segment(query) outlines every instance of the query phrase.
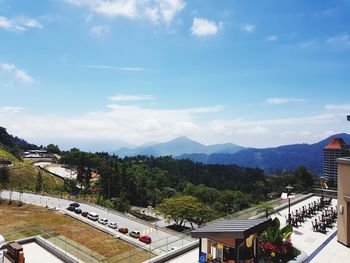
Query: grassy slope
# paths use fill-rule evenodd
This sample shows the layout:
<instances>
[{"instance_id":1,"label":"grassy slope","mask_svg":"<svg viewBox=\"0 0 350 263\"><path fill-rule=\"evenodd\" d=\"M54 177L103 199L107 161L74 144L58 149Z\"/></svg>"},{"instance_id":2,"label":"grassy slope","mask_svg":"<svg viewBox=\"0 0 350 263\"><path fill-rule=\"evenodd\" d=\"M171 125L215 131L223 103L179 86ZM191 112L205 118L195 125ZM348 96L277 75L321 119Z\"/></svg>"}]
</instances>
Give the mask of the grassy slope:
<instances>
[{"instance_id":1,"label":"grassy slope","mask_svg":"<svg viewBox=\"0 0 350 263\"><path fill-rule=\"evenodd\" d=\"M9 182L8 188L19 189L21 188L26 190L30 190L34 191L38 174L39 168L32 166L31 162L25 161L24 162L20 161L15 157L4 149L4 148L0 146L0 156L11 160L14 162L14 166L9 168L10 180L10 184ZM63 186L63 180L48 173L42 172L43 176L44 186L44 190L49 191L53 191L59 189Z\"/></svg>"},{"instance_id":2,"label":"grassy slope","mask_svg":"<svg viewBox=\"0 0 350 263\"><path fill-rule=\"evenodd\" d=\"M0 145L0 157L8 159L14 162L14 163L18 163L20 161L17 158L10 153L6 151L4 147Z\"/></svg>"},{"instance_id":3,"label":"grassy slope","mask_svg":"<svg viewBox=\"0 0 350 263\"><path fill-rule=\"evenodd\" d=\"M40 233L36 227L46 232L51 234L52 238L46 235L43 236L54 242L63 249L67 249L70 253L70 247L56 241L63 240L74 246L79 246L82 250L89 254L93 253L93 256L99 259L108 258L108 262L115 262L131 255L139 255L128 262L142 262L153 255L148 256L146 252L126 242L117 239L111 236L97 230L86 224L58 212L50 212L44 208L26 204L19 208L14 202L11 206L6 202L0 203L0 213L3 218L9 218L12 220L0 220L0 231L8 241L30 236Z\"/></svg>"},{"instance_id":4,"label":"grassy slope","mask_svg":"<svg viewBox=\"0 0 350 263\"><path fill-rule=\"evenodd\" d=\"M37 175L40 168L34 167L29 163L25 162L20 162L13 167L9 169L10 177L10 183L9 187L16 189L21 188L34 191L37 179ZM63 186L63 180L48 173L42 172L44 184L43 188L48 191L53 190L57 190Z\"/></svg>"}]
</instances>

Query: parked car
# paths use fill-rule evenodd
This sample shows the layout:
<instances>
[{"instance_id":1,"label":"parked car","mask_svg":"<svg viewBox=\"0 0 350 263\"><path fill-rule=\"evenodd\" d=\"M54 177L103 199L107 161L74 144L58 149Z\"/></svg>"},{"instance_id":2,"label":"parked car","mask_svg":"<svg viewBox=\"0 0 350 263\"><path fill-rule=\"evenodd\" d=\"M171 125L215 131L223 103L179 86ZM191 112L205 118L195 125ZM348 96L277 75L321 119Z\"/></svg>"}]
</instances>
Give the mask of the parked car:
<instances>
[{"instance_id":1,"label":"parked car","mask_svg":"<svg viewBox=\"0 0 350 263\"><path fill-rule=\"evenodd\" d=\"M66 208L69 212L70 211L74 212L75 211L75 207L74 206L70 206Z\"/></svg>"},{"instance_id":2,"label":"parked car","mask_svg":"<svg viewBox=\"0 0 350 263\"><path fill-rule=\"evenodd\" d=\"M128 232L128 228L124 227L122 227L118 229L118 231L124 234L127 234Z\"/></svg>"},{"instance_id":3,"label":"parked car","mask_svg":"<svg viewBox=\"0 0 350 263\"><path fill-rule=\"evenodd\" d=\"M100 218L98 221L98 223L105 225L109 224L108 223L108 219L104 218Z\"/></svg>"},{"instance_id":4,"label":"parked car","mask_svg":"<svg viewBox=\"0 0 350 263\"><path fill-rule=\"evenodd\" d=\"M84 217L87 217L89 213L86 211L85 211L80 214Z\"/></svg>"},{"instance_id":5,"label":"parked car","mask_svg":"<svg viewBox=\"0 0 350 263\"><path fill-rule=\"evenodd\" d=\"M77 208L77 210L76 208L74 212L77 214L81 214L82 212L83 211L79 208Z\"/></svg>"},{"instance_id":6,"label":"parked car","mask_svg":"<svg viewBox=\"0 0 350 263\"><path fill-rule=\"evenodd\" d=\"M147 236L141 236L140 238L139 236L139 241L143 242L147 244L150 244L152 242L151 237Z\"/></svg>"},{"instance_id":7,"label":"parked car","mask_svg":"<svg viewBox=\"0 0 350 263\"><path fill-rule=\"evenodd\" d=\"M109 222L108 225L108 227L115 229L119 228L118 227L117 223L115 222Z\"/></svg>"},{"instance_id":8,"label":"parked car","mask_svg":"<svg viewBox=\"0 0 350 263\"><path fill-rule=\"evenodd\" d=\"M93 221L97 221L99 219L99 215L93 212L89 212L87 216L87 218Z\"/></svg>"},{"instance_id":9,"label":"parked car","mask_svg":"<svg viewBox=\"0 0 350 263\"><path fill-rule=\"evenodd\" d=\"M73 203L71 203L70 206L79 207L81 205L79 203L75 202Z\"/></svg>"},{"instance_id":10,"label":"parked car","mask_svg":"<svg viewBox=\"0 0 350 263\"><path fill-rule=\"evenodd\" d=\"M141 231L133 230L129 232L129 236L136 238L139 238L141 234L140 232Z\"/></svg>"}]
</instances>

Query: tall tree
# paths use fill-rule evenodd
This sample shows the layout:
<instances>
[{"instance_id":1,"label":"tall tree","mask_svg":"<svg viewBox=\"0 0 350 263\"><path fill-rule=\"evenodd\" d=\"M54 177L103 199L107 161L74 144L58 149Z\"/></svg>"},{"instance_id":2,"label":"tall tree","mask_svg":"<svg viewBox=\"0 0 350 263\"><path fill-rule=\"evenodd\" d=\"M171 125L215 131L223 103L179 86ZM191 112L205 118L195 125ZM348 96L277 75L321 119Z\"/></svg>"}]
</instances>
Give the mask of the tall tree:
<instances>
[{"instance_id":1,"label":"tall tree","mask_svg":"<svg viewBox=\"0 0 350 263\"><path fill-rule=\"evenodd\" d=\"M42 173L40 170L37 175L36 181L36 185L35 190L36 192L40 192L43 191L43 178Z\"/></svg>"},{"instance_id":2,"label":"tall tree","mask_svg":"<svg viewBox=\"0 0 350 263\"><path fill-rule=\"evenodd\" d=\"M193 223L200 225L212 219L213 215L212 210L203 205L196 197L190 196L180 196L182 197L170 198L165 199L162 203L157 206L157 210L165 216L169 220L173 220L178 227L182 227L186 221L190 223L193 229Z\"/></svg>"},{"instance_id":3,"label":"tall tree","mask_svg":"<svg viewBox=\"0 0 350 263\"><path fill-rule=\"evenodd\" d=\"M49 153L58 154L60 153L60 149L59 149L58 145L50 144L46 146L46 149Z\"/></svg>"}]
</instances>

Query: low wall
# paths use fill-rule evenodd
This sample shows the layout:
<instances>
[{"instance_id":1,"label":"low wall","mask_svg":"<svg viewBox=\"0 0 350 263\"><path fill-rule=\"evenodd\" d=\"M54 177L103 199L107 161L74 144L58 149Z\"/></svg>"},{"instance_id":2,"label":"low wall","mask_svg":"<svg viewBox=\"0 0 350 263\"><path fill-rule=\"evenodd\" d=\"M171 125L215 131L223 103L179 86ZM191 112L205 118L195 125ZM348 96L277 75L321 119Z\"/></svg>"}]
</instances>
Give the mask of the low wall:
<instances>
[{"instance_id":1,"label":"low wall","mask_svg":"<svg viewBox=\"0 0 350 263\"><path fill-rule=\"evenodd\" d=\"M22 245L30 243L34 243L33 242L39 245L64 262L71 263L76 263L80 262L76 260L70 255L60 249L55 247L52 243L44 239L39 236L35 236L31 237L25 238L15 241L18 243Z\"/></svg>"},{"instance_id":2,"label":"low wall","mask_svg":"<svg viewBox=\"0 0 350 263\"><path fill-rule=\"evenodd\" d=\"M291 198L290 204L291 206L298 203L303 201L315 195L312 193L310 193L308 194L293 200ZM287 203L282 205L281 205L274 208L274 210L278 212L288 207L290 205ZM263 212L259 214L250 218L251 219L255 219L264 218L265 216L265 212Z\"/></svg>"},{"instance_id":3,"label":"low wall","mask_svg":"<svg viewBox=\"0 0 350 263\"><path fill-rule=\"evenodd\" d=\"M163 255L161 255L147 261L142 262L145 263L163 263L180 256L199 247L199 242L198 240L188 244L183 247L173 251L174 252L169 252Z\"/></svg>"}]
</instances>

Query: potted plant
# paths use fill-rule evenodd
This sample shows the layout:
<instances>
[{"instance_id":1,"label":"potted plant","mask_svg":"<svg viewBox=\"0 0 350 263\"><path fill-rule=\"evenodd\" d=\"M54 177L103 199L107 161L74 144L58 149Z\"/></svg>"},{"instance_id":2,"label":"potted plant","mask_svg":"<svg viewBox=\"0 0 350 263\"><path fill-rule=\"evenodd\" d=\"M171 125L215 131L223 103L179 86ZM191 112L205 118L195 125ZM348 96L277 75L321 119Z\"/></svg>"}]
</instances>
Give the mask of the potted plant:
<instances>
[{"instance_id":1,"label":"potted plant","mask_svg":"<svg viewBox=\"0 0 350 263\"><path fill-rule=\"evenodd\" d=\"M259 245L263 262L286 262L292 253L293 251L293 247L290 238L293 230L291 225L287 225L280 229L280 223L277 217L272 222L271 226L263 233L260 236L260 245Z\"/></svg>"}]
</instances>

